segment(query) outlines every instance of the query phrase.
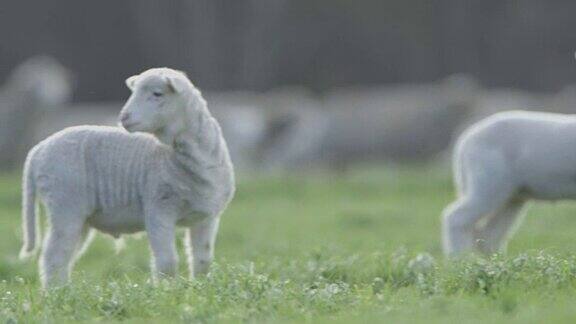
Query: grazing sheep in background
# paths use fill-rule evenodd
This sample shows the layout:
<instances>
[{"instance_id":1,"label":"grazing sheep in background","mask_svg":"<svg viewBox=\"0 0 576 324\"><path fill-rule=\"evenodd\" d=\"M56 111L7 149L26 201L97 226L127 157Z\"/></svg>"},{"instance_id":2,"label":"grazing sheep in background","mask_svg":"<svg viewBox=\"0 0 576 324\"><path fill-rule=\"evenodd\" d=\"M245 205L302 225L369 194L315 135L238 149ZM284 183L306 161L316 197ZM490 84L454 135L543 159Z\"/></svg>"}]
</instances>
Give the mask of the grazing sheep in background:
<instances>
[{"instance_id":1,"label":"grazing sheep in background","mask_svg":"<svg viewBox=\"0 0 576 324\"><path fill-rule=\"evenodd\" d=\"M74 126L85 125L118 126L118 112L122 107L124 102L113 102L96 102L76 103L63 106L57 113L51 114L47 114L40 120L36 123L33 135L36 143L53 134L65 128Z\"/></svg>"},{"instance_id":2,"label":"grazing sheep in background","mask_svg":"<svg viewBox=\"0 0 576 324\"><path fill-rule=\"evenodd\" d=\"M301 101L296 108L283 111L270 125L268 135L260 149L261 160L266 168L272 170L293 169L320 166L343 170L358 163L381 161L418 162L432 160L440 156L450 145L459 126L472 112L479 86L473 78L467 76L455 75L435 84L401 85L390 87L338 89L327 95L321 103L310 98Z\"/></svg>"},{"instance_id":3,"label":"grazing sheep in background","mask_svg":"<svg viewBox=\"0 0 576 324\"><path fill-rule=\"evenodd\" d=\"M0 95L0 168L9 169L20 165L34 141L34 134L35 124L49 113L58 110L72 98L72 74L54 58L47 56L35 56L22 63L14 70L1 90Z\"/></svg>"},{"instance_id":4,"label":"grazing sheep in background","mask_svg":"<svg viewBox=\"0 0 576 324\"><path fill-rule=\"evenodd\" d=\"M230 101L225 101L221 99L227 94L220 94L206 97L211 107L211 112L220 125L224 136L226 138L231 158L236 170L254 170L254 154L258 145L265 134L266 120L261 107L248 103L234 102L234 98L230 98Z\"/></svg>"},{"instance_id":5,"label":"grazing sheep in background","mask_svg":"<svg viewBox=\"0 0 576 324\"><path fill-rule=\"evenodd\" d=\"M454 153L454 175L459 198L444 211L443 220L443 242L445 254L452 255L477 249L487 255L504 249L508 238L519 221L522 209L526 201L534 199L551 201L576 198L576 117L572 115L539 112L514 111L495 114L470 127L459 139Z\"/></svg>"},{"instance_id":6,"label":"grazing sheep in background","mask_svg":"<svg viewBox=\"0 0 576 324\"><path fill-rule=\"evenodd\" d=\"M315 118L309 118L308 114L315 114L319 107L308 91L297 87L284 87L271 90L264 93L243 92L233 91L208 94L207 98L211 104L211 112L219 122L226 137L232 160L236 169L240 168L244 171L269 171L275 167L286 165L283 153L272 156L265 154L273 147L290 156L302 154L307 155L306 148L314 146L314 140L317 130ZM300 136L304 136L307 141L299 141ZM280 165L274 164L277 160L281 161ZM291 136L297 132L298 136Z\"/></svg>"},{"instance_id":7,"label":"grazing sheep in background","mask_svg":"<svg viewBox=\"0 0 576 324\"><path fill-rule=\"evenodd\" d=\"M177 254L175 246L175 230L177 225L186 227L186 243L192 276L207 273L213 256L214 246L220 216L234 194L234 175L226 144L218 124L209 112L201 94L182 72L166 68L149 69L139 75L128 78L126 82L133 93L120 113L121 123L128 132L120 128L100 126L82 126L68 128L44 140L30 151L25 164L23 198L23 217L25 240L22 252L23 258L34 250L36 237L34 203L37 192L48 211L51 224L43 249L40 263L41 279L44 286L58 285L67 281L77 252L81 250L91 227L116 237L125 234L146 230L154 259L153 266L155 277L161 274L171 276L177 271Z\"/></svg>"}]
</instances>

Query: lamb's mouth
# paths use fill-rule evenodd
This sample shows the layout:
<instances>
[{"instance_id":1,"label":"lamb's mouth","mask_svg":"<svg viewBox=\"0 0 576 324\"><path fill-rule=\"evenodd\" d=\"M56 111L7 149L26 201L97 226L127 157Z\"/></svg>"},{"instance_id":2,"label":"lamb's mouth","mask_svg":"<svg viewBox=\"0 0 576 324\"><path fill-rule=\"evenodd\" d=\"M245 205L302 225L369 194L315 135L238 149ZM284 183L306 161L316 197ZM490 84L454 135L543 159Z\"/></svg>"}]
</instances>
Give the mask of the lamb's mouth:
<instances>
[{"instance_id":1,"label":"lamb's mouth","mask_svg":"<svg viewBox=\"0 0 576 324\"><path fill-rule=\"evenodd\" d=\"M130 132L133 130L130 130L141 123L135 122L131 122L133 123L122 123L123 128Z\"/></svg>"}]
</instances>

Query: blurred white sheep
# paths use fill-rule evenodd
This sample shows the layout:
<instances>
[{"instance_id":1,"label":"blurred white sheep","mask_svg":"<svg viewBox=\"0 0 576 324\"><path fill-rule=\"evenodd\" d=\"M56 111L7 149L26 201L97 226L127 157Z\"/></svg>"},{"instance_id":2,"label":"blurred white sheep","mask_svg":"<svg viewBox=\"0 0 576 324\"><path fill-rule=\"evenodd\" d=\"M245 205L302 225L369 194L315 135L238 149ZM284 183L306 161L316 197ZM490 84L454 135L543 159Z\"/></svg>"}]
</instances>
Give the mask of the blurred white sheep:
<instances>
[{"instance_id":1,"label":"blurred white sheep","mask_svg":"<svg viewBox=\"0 0 576 324\"><path fill-rule=\"evenodd\" d=\"M128 79L126 83L133 92L120 114L122 124L128 132L118 127L82 126L68 128L47 138L31 150L25 164L23 198L23 227L26 241L20 254L24 257L34 251L36 238L35 202L37 193L48 211L51 225L44 244L40 264L42 282L45 287L61 284L67 281L75 258L87 243L91 227L114 236L146 230L148 235L154 260L153 267L155 275L175 275L177 268L177 254L175 246L175 226L186 226L186 244L192 275L201 275L207 272L213 257L214 245L220 216L234 194L234 175L226 144L218 124L211 115L202 96L182 72L164 68L149 70Z\"/></svg>"},{"instance_id":2,"label":"blurred white sheep","mask_svg":"<svg viewBox=\"0 0 576 324\"><path fill-rule=\"evenodd\" d=\"M458 75L446 79L436 84L402 85L384 88L374 88L340 89L326 95L319 105L313 100L304 101L297 107L278 115L269 125L278 124L268 132L268 144L261 147L262 164L265 169L286 169L316 166L340 169L345 168L353 164L386 160L391 161L424 161L436 158L451 145L454 134L463 121L471 114L475 104L475 99L479 86L472 77Z\"/></svg>"},{"instance_id":3,"label":"blurred white sheep","mask_svg":"<svg viewBox=\"0 0 576 324\"><path fill-rule=\"evenodd\" d=\"M260 96L249 92L220 92L206 95L208 102L210 102L210 111L220 124L223 134L226 139L232 160L236 169L245 170L254 170L254 156L265 135L267 124L265 109L261 104Z\"/></svg>"},{"instance_id":4,"label":"blurred white sheep","mask_svg":"<svg viewBox=\"0 0 576 324\"><path fill-rule=\"evenodd\" d=\"M454 175L458 199L443 211L443 243L445 254L454 255L475 250L488 254L504 250L508 239L519 222L523 207L527 201L535 199L546 200L576 199L576 117L572 115L539 112L514 111L498 113L485 119L469 128L460 138L455 149L454 158Z\"/></svg>"},{"instance_id":5,"label":"blurred white sheep","mask_svg":"<svg viewBox=\"0 0 576 324\"><path fill-rule=\"evenodd\" d=\"M26 153L34 141L34 133L36 122L46 115L59 109L72 98L72 76L70 72L51 56L36 56L29 59L17 67L10 76L0 92L0 167L5 169L12 168L22 161Z\"/></svg>"}]
</instances>

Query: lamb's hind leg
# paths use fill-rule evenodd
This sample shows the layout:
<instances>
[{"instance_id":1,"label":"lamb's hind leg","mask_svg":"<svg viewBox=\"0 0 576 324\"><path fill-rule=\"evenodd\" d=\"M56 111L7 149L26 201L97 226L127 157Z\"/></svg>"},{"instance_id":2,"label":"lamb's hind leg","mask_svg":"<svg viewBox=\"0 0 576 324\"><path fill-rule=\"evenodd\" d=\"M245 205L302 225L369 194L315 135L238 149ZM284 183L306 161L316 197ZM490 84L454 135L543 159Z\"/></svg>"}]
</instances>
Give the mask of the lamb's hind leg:
<instances>
[{"instance_id":1,"label":"lamb's hind leg","mask_svg":"<svg viewBox=\"0 0 576 324\"><path fill-rule=\"evenodd\" d=\"M214 256L214 247L219 225L219 217L210 217L193 226L193 227L187 230L186 237L186 244L191 276L194 277L204 275L208 272Z\"/></svg>"},{"instance_id":2,"label":"lamb's hind leg","mask_svg":"<svg viewBox=\"0 0 576 324\"><path fill-rule=\"evenodd\" d=\"M446 255L456 255L466 252L470 252L475 248L474 228L477 223L487 214L491 212L493 207L489 205L486 201L474 197L472 198L465 197L459 199L446 208L443 214L442 234L443 244L443 250Z\"/></svg>"},{"instance_id":3,"label":"lamb's hind leg","mask_svg":"<svg viewBox=\"0 0 576 324\"><path fill-rule=\"evenodd\" d=\"M78 252L78 247L83 237L85 222L85 217L80 213L73 213L74 209L63 210L49 209L51 221L51 225L46 238L40 261L40 276L43 287L53 287L67 283L69 279L71 270L73 266L75 253Z\"/></svg>"},{"instance_id":4,"label":"lamb's hind leg","mask_svg":"<svg viewBox=\"0 0 576 324\"><path fill-rule=\"evenodd\" d=\"M499 150L474 145L460 150L456 159L457 174L461 179L457 182L460 187L458 200L446 208L443 214L443 223L442 227L444 254L453 255L472 251L476 246L475 229L482 219L501 209L514 195L516 189L515 180L508 167L508 161Z\"/></svg>"},{"instance_id":5,"label":"lamb's hind leg","mask_svg":"<svg viewBox=\"0 0 576 324\"><path fill-rule=\"evenodd\" d=\"M507 239L512 235L517 224L518 224L522 214L522 209L524 205L524 201L520 200L513 200L505 205L502 209L493 214L486 224L482 228L478 229L476 236L477 240L477 247L480 252L487 255L501 251L505 251L507 243Z\"/></svg>"},{"instance_id":6,"label":"lamb's hind leg","mask_svg":"<svg viewBox=\"0 0 576 324\"><path fill-rule=\"evenodd\" d=\"M466 192L455 202L446 208L443 214L443 223L442 227L443 235L443 246L445 254L450 255L460 254L464 252L471 252L476 246L475 228L480 221L484 218L498 210L509 200L513 193L514 189L513 184L504 177L500 177L496 180L491 177L480 176L476 179L471 180Z\"/></svg>"}]
</instances>

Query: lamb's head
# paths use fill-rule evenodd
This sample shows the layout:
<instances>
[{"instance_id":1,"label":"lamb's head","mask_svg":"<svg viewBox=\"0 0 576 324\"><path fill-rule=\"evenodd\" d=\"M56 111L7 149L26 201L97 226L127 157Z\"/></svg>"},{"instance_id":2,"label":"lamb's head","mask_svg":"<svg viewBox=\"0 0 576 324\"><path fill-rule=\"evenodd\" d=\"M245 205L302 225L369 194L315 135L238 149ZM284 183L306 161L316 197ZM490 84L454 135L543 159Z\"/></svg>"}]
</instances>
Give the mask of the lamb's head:
<instances>
[{"instance_id":1,"label":"lamb's head","mask_svg":"<svg viewBox=\"0 0 576 324\"><path fill-rule=\"evenodd\" d=\"M145 132L154 134L163 137L165 132L174 133L185 126L191 110L200 109L203 101L200 93L190 81L183 72L167 68L154 68L137 75L127 78L126 83L132 94L124 106L120 114L120 123L128 132Z\"/></svg>"}]
</instances>

